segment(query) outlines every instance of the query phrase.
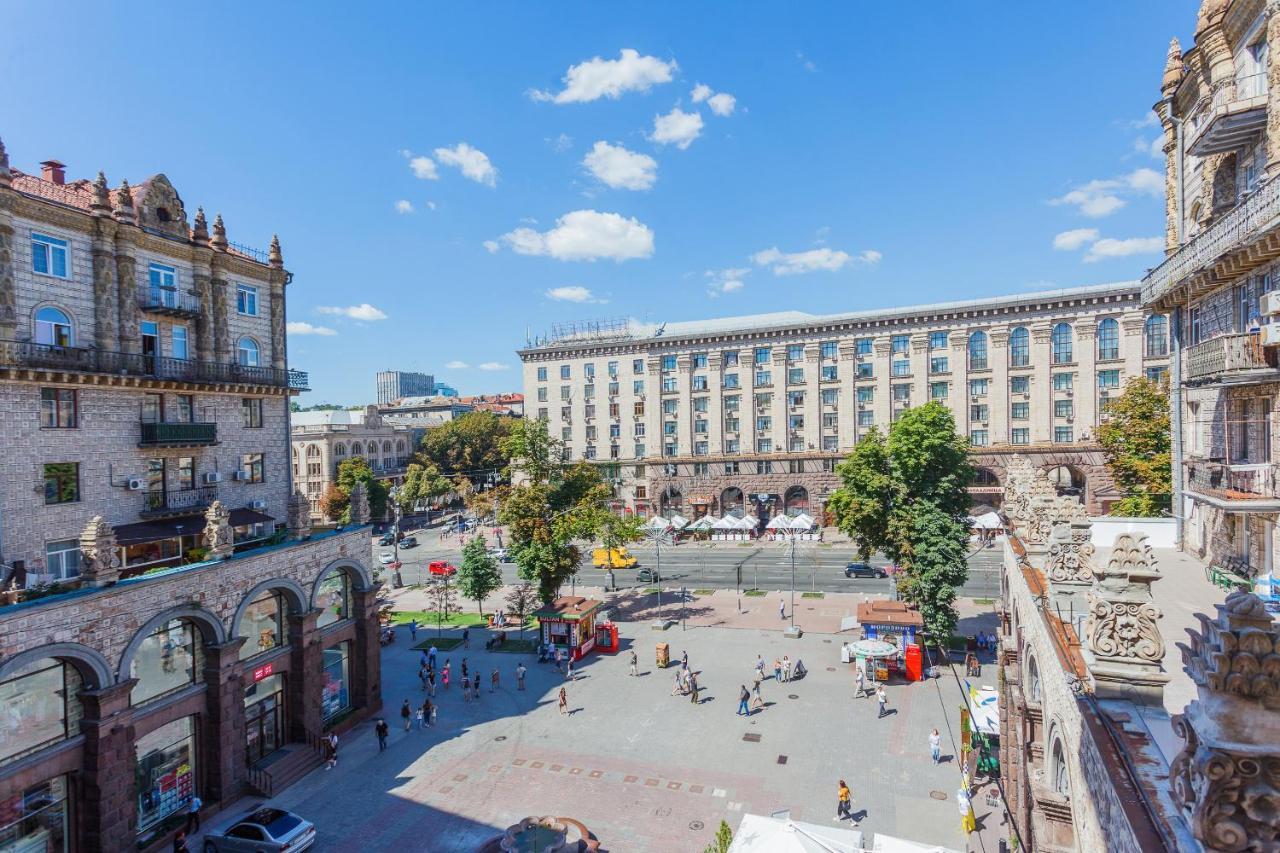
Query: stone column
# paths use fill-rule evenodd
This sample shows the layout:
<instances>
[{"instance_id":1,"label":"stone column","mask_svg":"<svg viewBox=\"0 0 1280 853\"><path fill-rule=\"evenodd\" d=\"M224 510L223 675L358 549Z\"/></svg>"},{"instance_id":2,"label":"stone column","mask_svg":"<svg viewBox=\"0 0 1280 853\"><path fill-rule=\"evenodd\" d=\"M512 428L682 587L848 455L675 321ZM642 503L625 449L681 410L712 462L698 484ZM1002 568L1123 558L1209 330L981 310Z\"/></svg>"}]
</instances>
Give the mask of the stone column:
<instances>
[{"instance_id":1,"label":"stone column","mask_svg":"<svg viewBox=\"0 0 1280 853\"><path fill-rule=\"evenodd\" d=\"M2 141L0 141L0 340L14 341L17 336L17 321L15 305L16 289L14 262L14 233L12 210L16 196L11 187L11 175L8 156Z\"/></svg>"},{"instance_id":2,"label":"stone column","mask_svg":"<svg viewBox=\"0 0 1280 853\"><path fill-rule=\"evenodd\" d=\"M290 666L286 679L286 691L288 696L289 740L293 742L306 742L308 733L317 737L322 731L321 701L324 681L321 639L315 624L322 611L314 609L304 613L287 615L288 639L290 650Z\"/></svg>"},{"instance_id":3,"label":"stone column","mask_svg":"<svg viewBox=\"0 0 1280 853\"><path fill-rule=\"evenodd\" d=\"M1273 1L1267 4L1266 37L1269 55L1273 60L1269 62L1267 74L1268 93L1266 135L1266 144L1267 158L1266 172L1268 179L1280 173L1280 62L1274 61L1280 54L1280 5Z\"/></svg>"},{"instance_id":4,"label":"stone column","mask_svg":"<svg viewBox=\"0 0 1280 853\"><path fill-rule=\"evenodd\" d=\"M968 436L970 425L970 407L968 347L968 332L964 330L956 330L950 334L949 339L951 354L949 361L949 367L951 371L951 383L948 396L948 404L952 411L955 419L957 432L963 436Z\"/></svg>"},{"instance_id":5,"label":"stone column","mask_svg":"<svg viewBox=\"0 0 1280 853\"><path fill-rule=\"evenodd\" d=\"M1177 170L1181 155L1176 148L1177 140L1175 119L1171 103L1162 101L1154 108L1160 120L1164 136L1163 150L1166 164L1165 189L1166 253L1171 254L1178 249L1178 227ZM1175 94L1185 75L1180 45L1177 39L1173 37L1169 46L1161 87L1162 96L1169 99Z\"/></svg>"},{"instance_id":6,"label":"stone column","mask_svg":"<svg viewBox=\"0 0 1280 853\"><path fill-rule=\"evenodd\" d=\"M709 452L713 454L723 453L725 437L723 399L725 392L723 385L723 356L719 350L708 355L708 385L710 392L706 416L709 428ZM718 501L718 494L711 496Z\"/></svg>"},{"instance_id":7,"label":"stone column","mask_svg":"<svg viewBox=\"0 0 1280 853\"><path fill-rule=\"evenodd\" d=\"M676 386L678 390L677 401L677 438L679 455L693 455L692 426L693 416L691 398L692 372L692 361L689 352L677 355ZM663 400L671 399L671 395L663 393ZM685 494L686 507L688 497Z\"/></svg>"},{"instance_id":8,"label":"stone column","mask_svg":"<svg viewBox=\"0 0 1280 853\"><path fill-rule=\"evenodd\" d=\"M838 360L839 392L837 400L838 412L838 427L841 449L851 448L856 442L859 434L856 425L857 410L856 397L856 343L852 340L841 340L838 345Z\"/></svg>"},{"instance_id":9,"label":"stone column","mask_svg":"<svg viewBox=\"0 0 1280 853\"><path fill-rule=\"evenodd\" d=\"M875 337L873 362L874 366L875 389L873 405L875 416L875 423L885 434L889 430L892 418L892 394L891 357L892 341L889 335Z\"/></svg>"},{"instance_id":10,"label":"stone column","mask_svg":"<svg viewBox=\"0 0 1280 853\"><path fill-rule=\"evenodd\" d=\"M134 731L130 709L130 692L136 682L132 678L102 689L82 691L79 695L83 715L80 721L80 731L85 736L81 794L81 802L77 804L80 815L85 850L132 850L136 843L136 797Z\"/></svg>"},{"instance_id":11,"label":"stone column","mask_svg":"<svg viewBox=\"0 0 1280 853\"><path fill-rule=\"evenodd\" d=\"M269 279L270 303L269 307L272 333L272 366L277 369L285 369L287 365L287 350L285 288L289 275L284 271L281 247L277 236L273 235L269 250L269 264L271 271Z\"/></svg>"},{"instance_id":12,"label":"stone column","mask_svg":"<svg viewBox=\"0 0 1280 853\"><path fill-rule=\"evenodd\" d=\"M375 712L382 707L380 688L380 651L378 609L375 589L365 591L352 590L353 615L356 620L356 633L352 654L352 703L354 709L367 713Z\"/></svg>"},{"instance_id":13,"label":"stone column","mask_svg":"<svg viewBox=\"0 0 1280 853\"><path fill-rule=\"evenodd\" d=\"M805 443L805 449L822 450L822 416L821 393L823 386L820 379L821 371L820 346L816 343L805 344L803 368L805 380L805 404L802 411L805 418L805 428L803 432Z\"/></svg>"},{"instance_id":14,"label":"stone column","mask_svg":"<svg viewBox=\"0 0 1280 853\"><path fill-rule=\"evenodd\" d=\"M912 389L912 406L922 406L929 401L928 386L931 378L929 369L931 353L929 349L929 336L924 333L915 333L911 335Z\"/></svg>"},{"instance_id":15,"label":"stone column","mask_svg":"<svg viewBox=\"0 0 1280 853\"><path fill-rule=\"evenodd\" d=\"M215 256L211 268L211 278L210 283L211 301L213 356L215 361L226 363L233 361L233 353L228 326L228 301L232 289L221 259Z\"/></svg>"},{"instance_id":16,"label":"stone column","mask_svg":"<svg viewBox=\"0 0 1280 853\"><path fill-rule=\"evenodd\" d=\"M1074 382L1073 411L1074 421L1073 438L1079 440L1085 436L1096 437L1098 383L1097 378L1097 328L1094 318L1086 318L1075 324L1076 340L1076 350L1074 354L1078 366ZM1112 368L1119 365L1105 363L1102 368Z\"/></svg>"},{"instance_id":17,"label":"stone column","mask_svg":"<svg viewBox=\"0 0 1280 853\"><path fill-rule=\"evenodd\" d=\"M1144 534L1121 534L1117 538L1107 565L1096 569L1093 587L1088 596L1089 614L1084 627L1083 645L1096 697L1126 699L1158 707L1162 705L1164 684L1170 679L1161 667L1164 651L1164 643L1158 624L1162 614L1152 598L1151 585L1162 576Z\"/></svg>"},{"instance_id":18,"label":"stone column","mask_svg":"<svg viewBox=\"0 0 1280 853\"><path fill-rule=\"evenodd\" d=\"M1121 390L1128 379L1144 376L1143 359L1145 348L1144 334L1146 317L1139 310L1124 315L1121 319L1121 353L1124 363L1124 367L1121 378Z\"/></svg>"},{"instance_id":19,"label":"stone column","mask_svg":"<svg viewBox=\"0 0 1280 853\"><path fill-rule=\"evenodd\" d=\"M115 249L114 254L117 291L118 327L118 348L122 353L141 353L140 324L140 315L137 292L135 248L137 236L136 228L117 227L115 237Z\"/></svg>"},{"instance_id":20,"label":"stone column","mask_svg":"<svg viewBox=\"0 0 1280 853\"><path fill-rule=\"evenodd\" d=\"M207 265L195 265L193 269L193 285L199 310L194 324L195 342L195 356L198 361L205 363L214 361L213 300L212 296L211 271Z\"/></svg>"},{"instance_id":21,"label":"stone column","mask_svg":"<svg viewBox=\"0 0 1280 853\"><path fill-rule=\"evenodd\" d=\"M239 794L244 784L246 760L246 741L244 704L245 682L241 672L239 654L245 638L239 637L218 645L206 645L203 678L207 687L205 712L201 721L203 730L199 743L202 758L203 770L200 775L203 785L199 790L203 799L212 802L228 802Z\"/></svg>"},{"instance_id":22,"label":"stone column","mask_svg":"<svg viewBox=\"0 0 1280 853\"><path fill-rule=\"evenodd\" d=\"M990 440L994 444L1008 443L1011 439L1010 428L1010 393L1008 377L1009 356L1008 347L1009 330L1007 326L999 326L988 329L988 363L991 369L988 395Z\"/></svg>"},{"instance_id":23,"label":"stone column","mask_svg":"<svg viewBox=\"0 0 1280 853\"><path fill-rule=\"evenodd\" d=\"M1054 397L1051 374L1051 324L1047 322L1037 322L1030 326L1031 342L1031 360L1034 370L1031 386L1030 426L1032 443L1042 443L1050 441L1052 434L1052 410Z\"/></svg>"}]
</instances>

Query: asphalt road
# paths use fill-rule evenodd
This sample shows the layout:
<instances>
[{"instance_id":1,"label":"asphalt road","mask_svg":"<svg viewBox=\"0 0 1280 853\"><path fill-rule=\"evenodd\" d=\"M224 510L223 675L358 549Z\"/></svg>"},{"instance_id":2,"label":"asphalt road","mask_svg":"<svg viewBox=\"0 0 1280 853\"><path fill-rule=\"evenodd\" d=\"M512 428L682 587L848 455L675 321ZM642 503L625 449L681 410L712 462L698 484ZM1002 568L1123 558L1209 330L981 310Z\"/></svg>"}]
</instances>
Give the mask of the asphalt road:
<instances>
[{"instance_id":1,"label":"asphalt road","mask_svg":"<svg viewBox=\"0 0 1280 853\"><path fill-rule=\"evenodd\" d=\"M755 588L769 590L790 589L792 574L790 550L782 543L719 543L715 545L684 544L662 548L660 555L648 544L631 548L640 568L659 569L664 588L715 589ZM803 591L889 593L893 584L889 579L845 578L844 567L856 557L851 546L801 542L797 548L794 567L796 588ZM420 546L399 550L404 583L421 583L427 576L426 563L444 558L457 566L462 556L456 541L441 544L436 530L416 533ZM961 597L992 598L999 597L1000 550L995 547L976 551L969 556L969 577L961 591ZM587 585L602 585L605 574L591 565L588 551L577 579ZM634 570L616 570L615 583L621 588L652 585L636 583ZM502 564L504 582L518 582L514 564ZM372 548L374 560L393 549L376 545ZM885 565L888 561L879 556L871 561L873 565Z\"/></svg>"}]
</instances>

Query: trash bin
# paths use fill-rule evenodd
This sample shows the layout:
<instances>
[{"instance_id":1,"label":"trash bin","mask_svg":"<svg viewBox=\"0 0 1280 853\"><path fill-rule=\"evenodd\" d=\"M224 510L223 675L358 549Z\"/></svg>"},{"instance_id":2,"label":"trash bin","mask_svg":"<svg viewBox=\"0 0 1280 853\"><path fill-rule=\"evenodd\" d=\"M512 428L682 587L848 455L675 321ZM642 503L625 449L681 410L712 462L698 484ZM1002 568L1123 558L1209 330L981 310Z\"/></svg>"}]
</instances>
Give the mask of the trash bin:
<instances>
[{"instance_id":1,"label":"trash bin","mask_svg":"<svg viewBox=\"0 0 1280 853\"><path fill-rule=\"evenodd\" d=\"M656 643L656 666L659 668L667 668L670 662L670 651L668 643Z\"/></svg>"}]
</instances>

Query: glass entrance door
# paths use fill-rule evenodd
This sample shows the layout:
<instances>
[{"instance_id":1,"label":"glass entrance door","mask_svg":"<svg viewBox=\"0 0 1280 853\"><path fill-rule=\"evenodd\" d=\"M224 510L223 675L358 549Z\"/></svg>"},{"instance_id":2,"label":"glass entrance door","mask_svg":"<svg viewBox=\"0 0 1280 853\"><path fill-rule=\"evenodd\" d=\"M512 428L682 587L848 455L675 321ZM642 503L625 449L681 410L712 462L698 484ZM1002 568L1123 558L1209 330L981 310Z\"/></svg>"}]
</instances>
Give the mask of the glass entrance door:
<instances>
[{"instance_id":1,"label":"glass entrance door","mask_svg":"<svg viewBox=\"0 0 1280 853\"><path fill-rule=\"evenodd\" d=\"M250 765L284 746L284 709L283 676L275 675L261 681L246 691L246 760Z\"/></svg>"}]
</instances>

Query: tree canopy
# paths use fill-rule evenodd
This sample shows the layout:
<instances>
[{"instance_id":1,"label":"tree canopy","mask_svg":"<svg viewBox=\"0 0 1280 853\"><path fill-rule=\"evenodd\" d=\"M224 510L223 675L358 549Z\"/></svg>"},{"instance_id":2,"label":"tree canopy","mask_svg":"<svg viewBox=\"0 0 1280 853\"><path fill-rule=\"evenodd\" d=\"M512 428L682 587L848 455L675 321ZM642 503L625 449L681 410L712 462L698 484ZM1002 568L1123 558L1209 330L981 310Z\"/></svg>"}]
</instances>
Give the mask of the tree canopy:
<instances>
[{"instance_id":1,"label":"tree canopy","mask_svg":"<svg viewBox=\"0 0 1280 853\"><path fill-rule=\"evenodd\" d=\"M363 482L366 487L371 515L374 519L385 518L389 487L375 476L369 463L365 458L357 456L346 459L339 463L336 483L339 490L348 498L356 482ZM347 516L348 507L344 507L341 520L344 524L349 520Z\"/></svg>"},{"instance_id":2,"label":"tree canopy","mask_svg":"<svg viewBox=\"0 0 1280 853\"><path fill-rule=\"evenodd\" d=\"M506 440L519 420L486 411L476 411L463 414L427 431L422 440L419 451L421 463L431 463L444 476L464 475L474 483L483 480L491 472L500 471L506 467L510 457L504 448Z\"/></svg>"},{"instance_id":3,"label":"tree canopy","mask_svg":"<svg viewBox=\"0 0 1280 853\"><path fill-rule=\"evenodd\" d=\"M411 512L418 503L427 501L451 493L453 486L449 479L443 476L432 463L411 462L407 467L404 480L397 492L397 501L403 513Z\"/></svg>"},{"instance_id":4,"label":"tree canopy","mask_svg":"<svg viewBox=\"0 0 1280 853\"><path fill-rule=\"evenodd\" d=\"M483 601L490 594L502 587L502 576L497 560L488 554L484 540L480 537L474 537L462 548L462 557L457 576L457 584L462 595L477 602L478 610L483 615Z\"/></svg>"},{"instance_id":5,"label":"tree canopy","mask_svg":"<svg viewBox=\"0 0 1280 853\"><path fill-rule=\"evenodd\" d=\"M1172 492L1170 403L1166 384L1135 376L1126 383L1123 393L1105 404L1097 434L1113 478L1124 497L1112 507L1111 514L1121 516L1157 516L1170 514Z\"/></svg>"}]
</instances>

